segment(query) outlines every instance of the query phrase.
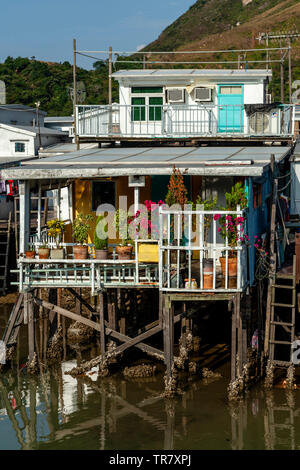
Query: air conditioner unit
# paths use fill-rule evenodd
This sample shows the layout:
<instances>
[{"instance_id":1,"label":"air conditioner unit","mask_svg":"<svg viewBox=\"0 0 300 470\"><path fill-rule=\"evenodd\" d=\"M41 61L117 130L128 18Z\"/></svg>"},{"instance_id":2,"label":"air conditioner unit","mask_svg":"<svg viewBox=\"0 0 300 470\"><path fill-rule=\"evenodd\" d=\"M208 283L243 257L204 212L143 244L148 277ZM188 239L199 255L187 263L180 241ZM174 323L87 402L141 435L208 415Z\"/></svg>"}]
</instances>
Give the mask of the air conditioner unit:
<instances>
[{"instance_id":1,"label":"air conditioner unit","mask_svg":"<svg viewBox=\"0 0 300 470\"><path fill-rule=\"evenodd\" d=\"M201 87L195 87L194 90L194 101L200 102L205 101L205 102L213 100L212 99L212 92L211 88Z\"/></svg>"},{"instance_id":2,"label":"air conditioner unit","mask_svg":"<svg viewBox=\"0 0 300 470\"><path fill-rule=\"evenodd\" d=\"M167 89L167 99L168 103L184 103L185 101L185 90L182 88L175 89L175 88L173 89Z\"/></svg>"},{"instance_id":3,"label":"air conditioner unit","mask_svg":"<svg viewBox=\"0 0 300 470\"><path fill-rule=\"evenodd\" d=\"M270 125L270 117L268 113L264 112L254 112L249 118L250 131L254 133L261 134L263 134L269 129Z\"/></svg>"}]
</instances>

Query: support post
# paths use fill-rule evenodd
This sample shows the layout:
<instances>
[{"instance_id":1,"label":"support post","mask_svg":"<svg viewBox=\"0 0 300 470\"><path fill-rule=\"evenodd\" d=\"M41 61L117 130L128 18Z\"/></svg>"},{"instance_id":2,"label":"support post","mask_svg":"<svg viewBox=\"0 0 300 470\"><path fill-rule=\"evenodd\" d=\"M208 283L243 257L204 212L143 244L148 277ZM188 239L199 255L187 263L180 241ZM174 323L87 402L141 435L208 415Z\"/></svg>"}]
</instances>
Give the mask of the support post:
<instances>
[{"instance_id":1,"label":"support post","mask_svg":"<svg viewBox=\"0 0 300 470\"><path fill-rule=\"evenodd\" d=\"M19 247L20 253L24 254L27 247L29 241L30 225L30 188L28 180L21 180L19 183L19 195L20 213L19 217L20 221L19 234Z\"/></svg>"},{"instance_id":2,"label":"support post","mask_svg":"<svg viewBox=\"0 0 300 470\"><path fill-rule=\"evenodd\" d=\"M25 294L25 299L24 299L27 304L28 320L28 349L29 353L28 354L28 359L30 365L34 357L35 347L34 340L35 342L34 323L34 313L33 309L32 292L31 294L30 292Z\"/></svg>"},{"instance_id":3,"label":"support post","mask_svg":"<svg viewBox=\"0 0 300 470\"><path fill-rule=\"evenodd\" d=\"M76 66L76 39L73 39L73 108L74 128L74 134L76 146L77 150L79 150L79 141L77 133L77 111L76 107L77 101L77 87Z\"/></svg>"},{"instance_id":4,"label":"support post","mask_svg":"<svg viewBox=\"0 0 300 470\"><path fill-rule=\"evenodd\" d=\"M38 240L39 242L43 241L41 239L41 182L39 182L38 185L38 206L37 223Z\"/></svg>"},{"instance_id":5,"label":"support post","mask_svg":"<svg viewBox=\"0 0 300 470\"><path fill-rule=\"evenodd\" d=\"M236 353L237 347L236 349L237 343L236 339L237 319L237 318L236 297L235 295L233 299L232 321L232 325L231 346L231 381L234 381L236 378Z\"/></svg>"},{"instance_id":6,"label":"support post","mask_svg":"<svg viewBox=\"0 0 300 470\"><path fill-rule=\"evenodd\" d=\"M100 292L99 297L99 310L100 330L100 342L101 354L104 355L106 351L105 344L105 331L104 312L104 297L103 292Z\"/></svg>"},{"instance_id":7,"label":"support post","mask_svg":"<svg viewBox=\"0 0 300 470\"><path fill-rule=\"evenodd\" d=\"M174 325L173 306L169 296L166 295L164 298L163 314L164 322L163 335L164 333L164 354L165 360L166 370L167 384L172 377L172 372L174 361L173 346L174 348Z\"/></svg>"}]
</instances>

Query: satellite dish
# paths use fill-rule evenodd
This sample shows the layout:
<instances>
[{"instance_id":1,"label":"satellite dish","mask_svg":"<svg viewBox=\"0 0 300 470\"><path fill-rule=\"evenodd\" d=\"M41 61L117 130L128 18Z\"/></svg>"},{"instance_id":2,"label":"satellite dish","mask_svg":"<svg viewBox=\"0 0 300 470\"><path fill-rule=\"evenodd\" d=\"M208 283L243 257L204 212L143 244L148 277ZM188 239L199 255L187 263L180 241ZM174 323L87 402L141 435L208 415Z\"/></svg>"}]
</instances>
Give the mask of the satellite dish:
<instances>
[{"instance_id":1,"label":"satellite dish","mask_svg":"<svg viewBox=\"0 0 300 470\"><path fill-rule=\"evenodd\" d=\"M0 81L0 105L6 104L6 89L5 82L1 80Z\"/></svg>"},{"instance_id":2,"label":"satellite dish","mask_svg":"<svg viewBox=\"0 0 300 470\"><path fill-rule=\"evenodd\" d=\"M76 103L80 104L84 103L85 99L86 99L86 90L85 83L82 81L78 81L77 84ZM74 96L74 91L73 87L69 87L69 93L70 97L72 100L73 102Z\"/></svg>"}]
</instances>

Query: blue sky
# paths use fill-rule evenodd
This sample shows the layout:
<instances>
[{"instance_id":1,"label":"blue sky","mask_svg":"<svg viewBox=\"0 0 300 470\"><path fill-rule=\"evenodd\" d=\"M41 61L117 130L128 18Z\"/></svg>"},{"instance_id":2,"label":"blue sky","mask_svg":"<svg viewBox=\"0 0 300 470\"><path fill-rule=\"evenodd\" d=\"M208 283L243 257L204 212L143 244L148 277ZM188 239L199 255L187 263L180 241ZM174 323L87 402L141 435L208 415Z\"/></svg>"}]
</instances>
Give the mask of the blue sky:
<instances>
[{"instance_id":1,"label":"blue sky","mask_svg":"<svg viewBox=\"0 0 300 470\"><path fill-rule=\"evenodd\" d=\"M77 50L99 50L107 49L110 44L114 50L135 50L157 38L161 31L189 8L195 0L85 0L52 0L48 1L34 0L14 0L2 2L0 38L0 59L1 63L9 55L15 57L19 56L26 57L36 56L36 59L62 62L66 60L72 62L72 38L77 38ZM81 59L79 65L90 68L93 62L86 59Z\"/></svg>"}]
</instances>

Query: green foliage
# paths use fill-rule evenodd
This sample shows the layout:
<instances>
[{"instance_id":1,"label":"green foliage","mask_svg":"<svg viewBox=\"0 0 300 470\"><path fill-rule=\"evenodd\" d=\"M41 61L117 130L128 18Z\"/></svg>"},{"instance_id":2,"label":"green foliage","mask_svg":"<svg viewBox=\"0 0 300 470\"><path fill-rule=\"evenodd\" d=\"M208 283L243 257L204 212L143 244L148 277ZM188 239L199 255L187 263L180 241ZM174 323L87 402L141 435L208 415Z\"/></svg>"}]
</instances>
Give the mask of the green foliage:
<instances>
[{"instance_id":1,"label":"green foliage","mask_svg":"<svg viewBox=\"0 0 300 470\"><path fill-rule=\"evenodd\" d=\"M3 63L0 63L0 79L6 83L7 101L8 105L17 103L35 107L35 102L40 101L41 105L41 109L47 112L49 116L56 116L71 115L73 112L73 103L71 98L70 91L73 87L73 73L71 64L68 62L59 63L47 62L42 62L32 59L19 57L13 58L9 56ZM108 104L108 65L106 61L96 61L94 70L86 70L77 66L77 82L81 81L85 84L87 95L84 104ZM113 102L118 101L118 84L113 79L112 86Z\"/></svg>"},{"instance_id":2,"label":"green foliage","mask_svg":"<svg viewBox=\"0 0 300 470\"><path fill-rule=\"evenodd\" d=\"M93 215L89 214L86 215L82 213L79 213L74 220L72 226L72 231L74 242L78 243L82 245L86 243L87 244L90 227L91 229L89 222L93 221L94 217Z\"/></svg>"},{"instance_id":3,"label":"green foliage","mask_svg":"<svg viewBox=\"0 0 300 470\"><path fill-rule=\"evenodd\" d=\"M235 211L236 210L238 205L239 205L241 210L242 210L247 207L248 202L247 199L247 195L245 189L242 185L242 184L238 182L232 188L231 193L225 193L226 205L226 209L229 210Z\"/></svg>"},{"instance_id":4,"label":"green foliage","mask_svg":"<svg viewBox=\"0 0 300 470\"><path fill-rule=\"evenodd\" d=\"M96 250L103 250L107 249L108 244L108 240L107 238L103 238L100 236L98 235L101 235L101 230L102 232L103 228L106 233L107 231L108 226L102 227L101 221L104 219L104 216L99 216L97 219L96 223L96 227L94 233L94 245ZM98 225L99 223L100 225L100 226Z\"/></svg>"}]
</instances>

